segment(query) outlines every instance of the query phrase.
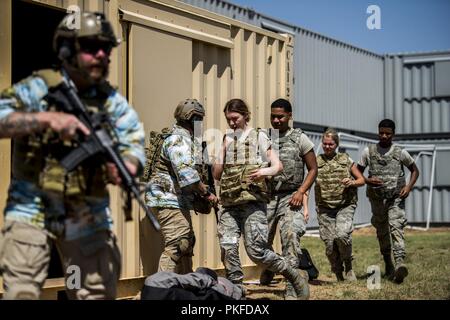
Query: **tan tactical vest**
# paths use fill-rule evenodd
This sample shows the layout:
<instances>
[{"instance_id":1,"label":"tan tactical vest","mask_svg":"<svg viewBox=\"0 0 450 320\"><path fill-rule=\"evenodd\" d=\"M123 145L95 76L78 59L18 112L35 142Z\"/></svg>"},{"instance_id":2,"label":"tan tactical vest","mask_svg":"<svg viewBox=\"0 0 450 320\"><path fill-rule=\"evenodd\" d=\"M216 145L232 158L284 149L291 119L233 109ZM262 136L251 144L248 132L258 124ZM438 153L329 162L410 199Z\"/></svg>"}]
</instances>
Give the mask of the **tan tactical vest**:
<instances>
[{"instance_id":1,"label":"tan tactical vest","mask_svg":"<svg viewBox=\"0 0 450 320\"><path fill-rule=\"evenodd\" d=\"M379 187L374 187L367 184L367 197L374 199L390 199L398 197L401 190L406 185L404 170L401 160L401 155L402 149L398 146L394 145L392 151L382 156L377 150L377 144L373 144L369 146L369 156L370 160L369 169L369 177L374 176L380 178L383 182L383 186Z\"/></svg>"},{"instance_id":2,"label":"tan tactical vest","mask_svg":"<svg viewBox=\"0 0 450 320\"><path fill-rule=\"evenodd\" d=\"M252 182L247 178L251 172L262 167L265 167L269 164L262 162L260 152L266 152L259 149L258 137L259 135L259 130L252 129L243 142L235 137L233 142L230 143L226 151L226 157L223 171L220 183L220 196L221 202L224 207L233 206L253 201L264 202L269 202L268 190L265 180L256 182Z\"/></svg>"},{"instance_id":3,"label":"tan tactical vest","mask_svg":"<svg viewBox=\"0 0 450 320\"><path fill-rule=\"evenodd\" d=\"M147 182L151 179L151 177L158 172L162 172L170 174L170 164L163 156L162 149L165 139L169 137L172 133L172 130L168 128L163 128L161 132L151 131L149 137L147 147L145 148L146 154L146 163L144 169L144 174L140 181Z\"/></svg>"},{"instance_id":4,"label":"tan tactical vest","mask_svg":"<svg viewBox=\"0 0 450 320\"><path fill-rule=\"evenodd\" d=\"M333 209L357 203L357 189L352 187L347 188L340 182L345 178L352 178L351 171L352 162L351 162L347 153L337 153L332 159L328 159L326 156L322 154L317 157L318 173L315 184L315 194L316 206Z\"/></svg>"},{"instance_id":5,"label":"tan tactical vest","mask_svg":"<svg viewBox=\"0 0 450 320\"><path fill-rule=\"evenodd\" d=\"M69 142L64 142L59 139L59 135L51 130L47 130L46 132L13 139L12 164L12 177L15 179L28 181L39 186L43 191L61 193L67 196L82 195L86 195L100 197L104 197L108 195L106 189L107 174L105 166L97 159L91 159L86 163L80 166L70 173L65 172L64 168L59 163L60 159L76 147ZM62 76L58 71L48 69L35 72L33 76L43 78L49 89L57 87L62 82ZM90 111L94 112L99 108L103 108L107 97L102 99L88 100L82 99ZM48 106L47 111L59 111L53 106Z\"/></svg>"},{"instance_id":6,"label":"tan tactical vest","mask_svg":"<svg viewBox=\"0 0 450 320\"><path fill-rule=\"evenodd\" d=\"M295 128L289 134L279 138L278 148L279 158L283 165L283 171L270 180L270 192L285 192L297 190L303 182L304 176L304 164L302 156L300 154L300 140L302 133L301 129Z\"/></svg>"}]
</instances>

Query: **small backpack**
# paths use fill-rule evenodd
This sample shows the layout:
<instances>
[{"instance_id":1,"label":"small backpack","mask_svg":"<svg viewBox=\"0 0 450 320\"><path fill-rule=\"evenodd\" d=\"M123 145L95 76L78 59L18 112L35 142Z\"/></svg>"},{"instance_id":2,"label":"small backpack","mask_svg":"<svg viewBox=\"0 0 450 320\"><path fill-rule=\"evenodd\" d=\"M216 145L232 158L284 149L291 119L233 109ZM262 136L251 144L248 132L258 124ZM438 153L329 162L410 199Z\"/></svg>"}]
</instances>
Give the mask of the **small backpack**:
<instances>
[{"instance_id":1,"label":"small backpack","mask_svg":"<svg viewBox=\"0 0 450 320\"><path fill-rule=\"evenodd\" d=\"M150 179L160 158L161 149L164 141L167 137L171 135L171 130L168 128L164 128L161 132L155 131L150 131L147 146L145 147L146 161L143 175L141 178L141 182L148 182Z\"/></svg>"}]
</instances>

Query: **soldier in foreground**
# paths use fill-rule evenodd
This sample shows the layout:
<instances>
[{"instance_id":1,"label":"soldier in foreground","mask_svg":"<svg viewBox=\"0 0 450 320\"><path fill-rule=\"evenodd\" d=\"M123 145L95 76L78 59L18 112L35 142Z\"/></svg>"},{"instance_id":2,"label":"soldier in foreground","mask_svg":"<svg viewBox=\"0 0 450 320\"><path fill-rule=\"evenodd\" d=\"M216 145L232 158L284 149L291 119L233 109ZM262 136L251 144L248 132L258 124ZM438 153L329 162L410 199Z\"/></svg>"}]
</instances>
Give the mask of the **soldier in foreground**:
<instances>
[{"instance_id":1,"label":"soldier in foreground","mask_svg":"<svg viewBox=\"0 0 450 320\"><path fill-rule=\"evenodd\" d=\"M122 180L115 165L104 161L101 155L91 157L69 172L62 166L61 159L76 148L79 142L93 134L82 121L72 114L63 112L47 99L51 93L58 93L64 80L68 77L74 82L80 98L93 117L97 115L106 117L111 125L111 134L117 137L120 154L131 175L139 174L145 161L143 129L136 113L127 102L106 80L109 68L110 51L119 44L110 24L101 13L83 12L80 17L80 28L76 29L72 24L75 18L72 14L67 15L57 28L54 38L54 47L61 61L61 70L41 70L3 92L0 99L0 138L13 138L12 175L5 212L5 224L1 234L0 247L0 268L3 272L5 299L38 299L46 277L50 258L51 246L55 243L63 261L63 270L69 272L68 266L72 266L79 270L79 287L66 289L69 299L114 299L120 272L121 258L112 229L107 183L121 184Z\"/></svg>"},{"instance_id":2,"label":"soldier in foreground","mask_svg":"<svg viewBox=\"0 0 450 320\"><path fill-rule=\"evenodd\" d=\"M408 274L408 270L404 260L406 256L404 238L404 228L407 223L405 211L405 202L419 175L419 171L413 159L408 152L392 142L395 132L395 123L389 119L383 119L378 126L379 143L368 146L364 149L357 168L363 173L366 167L369 166L369 176L364 179L367 185L367 195L371 204L373 215L371 221L377 232L377 236L385 264L385 276L400 284ZM410 170L411 175L408 185L405 180L404 165ZM394 259L393 264L392 255Z\"/></svg>"},{"instance_id":3,"label":"soldier in foreground","mask_svg":"<svg viewBox=\"0 0 450 320\"><path fill-rule=\"evenodd\" d=\"M357 204L357 187L364 185L364 178L357 168L354 162L347 153L336 153L336 150L339 145L339 137L337 133L334 129L327 129L322 137L322 148L324 153L317 156L318 174L315 186L315 198L319 227L320 237L325 243L326 255L330 262L332 271L334 272L338 281L344 281L343 270L347 281L357 281L352 266L352 243L353 219Z\"/></svg>"},{"instance_id":4,"label":"soldier in foreground","mask_svg":"<svg viewBox=\"0 0 450 320\"><path fill-rule=\"evenodd\" d=\"M280 234L282 249L282 254L293 268L299 268L299 255L301 255L300 238L306 231L306 224L309 217L304 209L307 205L307 193L317 176L317 166L313 143L300 128L290 128L289 123L292 117L292 107L289 101L284 99L277 99L271 105L271 122L273 129L277 130L277 135L272 135L273 130L269 129L269 136L278 148L279 157L283 166L283 171L271 179L269 183L270 199L267 209L268 228L269 232L267 245L272 246L278 223L280 224ZM261 274L260 283L267 286L273 278L274 273L267 269ZM285 299L297 298L291 283L287 283ZM309 171L304 179L305 165Z\"/></svg>"}]
</instances>

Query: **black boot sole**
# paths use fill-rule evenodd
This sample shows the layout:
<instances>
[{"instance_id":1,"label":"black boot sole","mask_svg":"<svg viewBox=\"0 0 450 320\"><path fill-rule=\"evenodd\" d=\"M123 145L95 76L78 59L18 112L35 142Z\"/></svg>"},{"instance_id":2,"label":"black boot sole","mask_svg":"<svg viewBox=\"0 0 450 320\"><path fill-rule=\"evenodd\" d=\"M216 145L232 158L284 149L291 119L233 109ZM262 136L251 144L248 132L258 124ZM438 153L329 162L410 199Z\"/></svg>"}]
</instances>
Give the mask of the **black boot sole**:
<instances>
[{"instance_id":1,"label":"black boot sole","mask_svg":"<svg viewBox=\"0 0 450 320\"><path fill-rule=\"evenodd\" d=\"M408 274L408 270L407 269L405 266L401 266L395 271L394 278L394 282L398 284L402 283L404 279Z\"/></svg>"}]
</instances>

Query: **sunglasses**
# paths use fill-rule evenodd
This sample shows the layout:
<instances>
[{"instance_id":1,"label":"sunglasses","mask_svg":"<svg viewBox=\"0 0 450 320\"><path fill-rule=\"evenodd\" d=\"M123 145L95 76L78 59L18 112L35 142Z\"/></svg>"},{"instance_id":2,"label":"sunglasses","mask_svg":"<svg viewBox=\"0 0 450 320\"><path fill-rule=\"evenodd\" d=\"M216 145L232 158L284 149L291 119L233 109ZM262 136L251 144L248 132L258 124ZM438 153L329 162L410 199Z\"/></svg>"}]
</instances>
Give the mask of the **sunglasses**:
<instances>
[{"instance_id":1,"label":"sunglasses","mask_svg":"<svg viewBox=\"0 0 450 320\"><path fill-rule=\"evenodd\" d=\"M79 41L80 51L91 54L96 55L101 49L105 54L109 55L111 53L113 46L110 42L102 41L100 41L96 39L79 39Z\"/></svg>"}]
</instances>

